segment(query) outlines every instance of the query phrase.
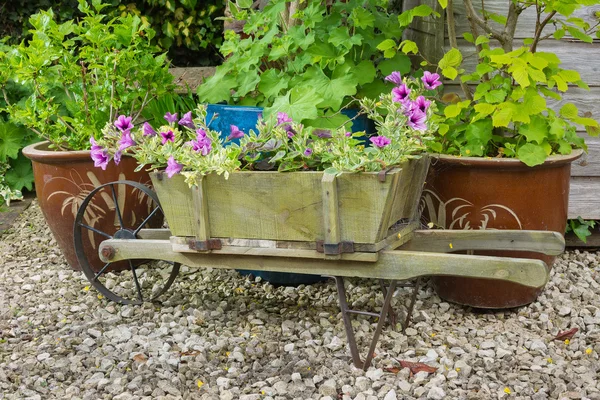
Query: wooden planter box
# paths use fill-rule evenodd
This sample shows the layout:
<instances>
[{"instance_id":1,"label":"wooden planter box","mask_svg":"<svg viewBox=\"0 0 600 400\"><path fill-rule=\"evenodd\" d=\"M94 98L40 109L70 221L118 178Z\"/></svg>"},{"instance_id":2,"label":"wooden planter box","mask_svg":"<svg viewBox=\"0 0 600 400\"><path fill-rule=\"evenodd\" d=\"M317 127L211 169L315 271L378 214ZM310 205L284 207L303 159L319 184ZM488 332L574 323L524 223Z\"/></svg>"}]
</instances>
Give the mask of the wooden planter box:
<instances>
[{"instance_id":1,"label":"wooden planter box","mask_svg":"<svg viewBox=\"0 0 600 400\"><path fill-rule=\"evenodd\" d=\"M327 243L352 242L356 244L376 244L388 237L390 228L401 220L417 221L419 217L418 205L430 159L424 157L417 160L411 160L386 172L376 173L348 173L335 176L319 172L235 172L227 178L214 174L203 177L198 187L189 188L180 174L170 178L160 172L152 173L151 178L165 215L172 235L179 237L193 237L198 240L219 239L257 239L279 241L323 242Z\"/></svg>"}]
</instances>

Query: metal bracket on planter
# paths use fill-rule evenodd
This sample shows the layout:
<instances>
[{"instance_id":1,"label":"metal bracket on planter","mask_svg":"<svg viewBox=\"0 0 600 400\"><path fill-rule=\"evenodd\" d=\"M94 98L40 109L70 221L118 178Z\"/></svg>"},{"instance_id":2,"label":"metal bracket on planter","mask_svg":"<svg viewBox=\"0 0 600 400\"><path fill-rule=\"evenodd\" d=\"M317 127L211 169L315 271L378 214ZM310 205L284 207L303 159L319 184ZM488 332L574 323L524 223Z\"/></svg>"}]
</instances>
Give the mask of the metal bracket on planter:
<instances>
[{"instance_id":1,"label":"metal bracket on planter","mask_svg":"<svg viewBox=\"0 0 600 400\"><path fill-rule=\"evenodd\" d=\"M209 239L205 241L202 241L191 239L188 241L188 245L191 250L199 251L203 251L218 250L222 249L222 244L220 239Z\"/></svg>"},{"instance_id":2,"label":"metal bracket on planter","mask_svg":"<svg viewBox=\"0 0 600 400\"><path fill-rule=\"evenodd\" d=\"M354 253L354 243L350 241L344 241L337 243L330 244L326 244L323 240L318 240L316 243L316 248L317 252L323 253L326 255L337 255L345 253Z\"/></svg>"}]
</instances>

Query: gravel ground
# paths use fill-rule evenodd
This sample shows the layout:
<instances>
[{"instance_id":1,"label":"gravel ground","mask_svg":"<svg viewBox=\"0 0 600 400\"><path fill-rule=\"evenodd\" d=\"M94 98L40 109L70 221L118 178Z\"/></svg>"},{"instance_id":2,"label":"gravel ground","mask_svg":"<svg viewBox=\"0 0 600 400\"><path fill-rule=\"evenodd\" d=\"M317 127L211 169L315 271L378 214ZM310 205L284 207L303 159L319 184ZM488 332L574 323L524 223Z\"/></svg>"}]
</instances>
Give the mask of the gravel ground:
<instances>
[{"instance_id":1,"label":"gravel ground","mask_svg":"<svg viewBox=\"0 0 600 400\"><path fill-rule=\"evenodd\" d=\"M32 398L135 399L145 398L236 399L442 399L447 398L600 399L600 254L574 251L559 257L546 290L535 304L512 311L479 313L441 301L428 285L419 293L413 322L405 335L386 328L381 337L373 367L365 372L352 366L333 282L295 288L278 288L240 276L233 271L185 269L162 303L136 307L115 305L99 297L80 272L69 271L35 202L0 239L0 399ZM373 309L381 304L377 282L366 280L347 285L354 306ZM408 368L399 368L399 360L420 361L438 369L433 373L421 372L411 375ZM357 324L359 339L374 332L373 322L359 317ZM570 341L553 340L558 332L580 328ZM408 301L408 292L401 289L398 301Z\"/></svg>"}]
</instances>

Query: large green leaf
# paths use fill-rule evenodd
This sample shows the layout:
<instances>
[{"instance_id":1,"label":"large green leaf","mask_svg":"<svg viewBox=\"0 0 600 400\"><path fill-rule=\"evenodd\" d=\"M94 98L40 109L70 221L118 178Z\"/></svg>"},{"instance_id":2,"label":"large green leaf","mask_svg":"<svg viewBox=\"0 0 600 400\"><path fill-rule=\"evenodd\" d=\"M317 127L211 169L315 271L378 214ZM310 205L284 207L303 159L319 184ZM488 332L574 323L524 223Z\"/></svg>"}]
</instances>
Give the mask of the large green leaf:
<instances>
[{"instance_id":1,"label":"large green leaf","mask_svg":"<svg viewBox=\"0 0 600 400\"><path fill-rule=\"evenodd\" d=\"M0 119L0 162L5 162L9 158L17 158L19 150L23 147L23 142L27 133L26 129L9 122L1 121Z\"/></svg>"},{"instance_id":2,"label":"large green leaf","mask_svg":"<svg viewBox=\"0 0 600 400\"><path fill-rule=\"evenodd\" d=\"M524 163L529 166L534 166L542 164L545 160L547 156L543 146L530 143L526 143L517 150L517 157Z\"/></svg>"},{"instance_id":3,"label":"large green leaf","mask_svg":"<svg viewBox=\"0 0 600 400\"><path fill-rule=\"evenodd\" d=\"M198 87L197 94L200 102L217 103L224 101L228 102L231 97L231 89L237 86L236 78L228 74L222 69L217 68L215 75L206 79L206 81Z\"/></svg>"},{"instance_id":4,"label":"large green leaf","mask_svg":"<svg viewBox=\"0 0 600 400\"><path fill-rule=\"evenodd\" d=\"M469 124L465 132L465 136L469 144L473 146L472 150L473 152L472 156L480 156L485 155L483 151L487 145L487 143L492 139L492 135L493 126L491 118L487 118L482 120Z\"/></svg>"},{"instance_id":5,"label":"large green leaf","mask_svg":"<svg viewBox=\"0 0 600 400\"><path fill-rule=\"evenodd\" d=\"M528 142L535 142L541 145L548 136L549 128L548 124L545 118L538 116L532 116L530 124L522 124L519 128L519 133L524 136L525 136Z\"/></svg>"},{"instance_id":6,"label":"large green leaf","mask_svg":"<svg viewBox=\"0 0 600 400\"><path fill-rule=\"evenodd\" d=\"M325 108L329 107L335 111L338 111L345 97L356 94L356 81L353 75L348 75L332 79L326 76L320 68L313 66L306 71L305 76L305 84L313 87L322 98L323 100L318 104L321 108Z\"/></svg>"},{"instance_id":7,"label":"large green leaf","mask_svg":"<svg viewBox=\"0 0 600 400\"><path fill-rule=\"evenodd\" d=\"M283 90L287 89L288 85L287 77L280 72L275 69L270 69L261 74L259 86L258 85L259 90L267 99L273 96L277 96Z\"/></svg>"},{"instance_id":8,"label":"large green leaf","mask_svg":"<svg viewBox=\"0 0 600 400\"><path fill-rule=\"evenodd\" d=\"M411 63L410 58L406 55L401 53L397 53L393 58L380 62L377 68L385 77L395 71L405 74L409 73L411 69Z\"/></svg>"},{"instance_id":9,"label":"large green leaf","mask_svg":"<svg viewBox=\"0 0 600 400\"><path fill-rule=\"evenodd\" d=\"M284 95L277 98L272 106L264 109L266 118L278 112L285 112L295 121L301 122L306 119L314 119L318 117L317 106L323 99L313 87L308 86L294 87Z\"/></svg>"},{"instance_id":10,"label":"large green leaf","mask_svg":"<svg viewBox=\"0 0 600 400\"><path fill-rule=\"evenodd\" d=\"M33 189L33 183L34 179L31 161L21 154L19 154L18 158L10 162L11 167L6 174L6 182L12 190L21 190L25 187L28 191Z\"/></svg>"}]
</instances>

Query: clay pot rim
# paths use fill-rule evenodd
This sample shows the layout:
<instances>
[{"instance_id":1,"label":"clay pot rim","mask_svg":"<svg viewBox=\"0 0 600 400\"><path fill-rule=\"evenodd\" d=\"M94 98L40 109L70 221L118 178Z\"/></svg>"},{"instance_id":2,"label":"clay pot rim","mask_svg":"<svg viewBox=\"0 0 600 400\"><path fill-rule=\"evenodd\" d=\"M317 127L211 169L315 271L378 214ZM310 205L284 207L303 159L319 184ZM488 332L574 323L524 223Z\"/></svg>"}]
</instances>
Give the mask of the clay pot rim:
<instances>
[{"instance_id":1,"label":"clay pot rim","mask_svg":"<svg viewBox=\"0 0 600 400\"><path fill-rule=\"evenodd\" d=\"M79 161L88 161L92 162L90 150L69 151L59 150L53 150L48 148L50 143L49 141L42 141L26 146L22 151L24 155L31 160L36 162L53 164L57 163Z\"/></svg>"},{"instance_id":2,"label":"clay pot rim","mask_svg":"<svg viewBox=\"0 0 600 400\"><path fill-rule=\"evenodd\" d=\"M529 169L538 168L553 167L562 165L573 162L582 156L584 152L582 149L574 149L572 153L568 155L553 155L548 157L543 164L532 167L528 166L518 159L514 158L471 157L461 157L452 155L438 154L430 154L432 164L435 165L436 162L440 161L444 163L451 164L458 166L467 166L487 168L492 168Z\"/></svg>"}]
</instances>

